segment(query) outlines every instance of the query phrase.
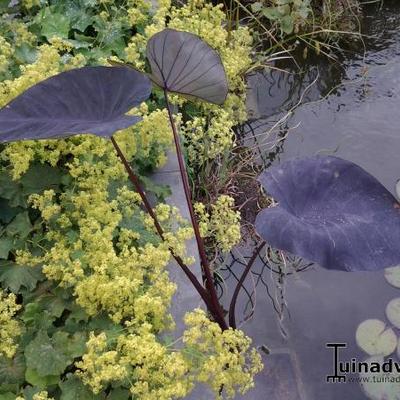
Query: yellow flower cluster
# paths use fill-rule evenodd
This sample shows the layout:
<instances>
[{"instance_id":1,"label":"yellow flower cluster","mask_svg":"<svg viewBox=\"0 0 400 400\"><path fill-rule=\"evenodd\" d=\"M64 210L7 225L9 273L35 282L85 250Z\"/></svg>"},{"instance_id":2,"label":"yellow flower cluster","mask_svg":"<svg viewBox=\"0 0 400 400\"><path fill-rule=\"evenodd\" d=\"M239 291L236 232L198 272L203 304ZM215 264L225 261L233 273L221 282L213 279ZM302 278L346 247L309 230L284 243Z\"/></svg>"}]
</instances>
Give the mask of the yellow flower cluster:
<instances>
[{"instance_id":1,"label":"yellow flower cluster","mask_svg":"<svg viewBox=\"0 0 400 400\"><path fill-rule=\"evenodd\" d=\"M230 117L228 113L223 108L214 113L208 121L205 117L195 117L187 122L182 128L182 132L185 137L185 145L189 159L191 164L202 163L215 159L218 155L229 152L232 148L234 141L234 135L232 129L234 121Z\"/></svg>"},{"instance_id":2,"label":"yellow flower cluster","mask_svg":"<svg viewBox=\"0 0 400 400\"><path fill-rule=\"evenodd\" d=\"M190 138L191 151L189 153L190 161L195 165L201 165L234 147L234 135L232 129L235 125L246 120L245 93L246 89L244 78L244 74L251 65L252 61L250 56L252 40L249 30L245 27L239 27L229 33L225 28L226 16L222 9L222 4L215 6L203 0L190 0L185 6L171 9L171 20L167 26L180 30L188 31L196 34L217 50L221 57L227 75L229 87L229 95L222 108L211 104L203 103L198 104L203 114L208 116L208 120L201 123L202 127L199 131L199 124L197 124L197 136L187 135L188 143Z\"/></svg>"},{"instance_id":3,"label":"yellow flower cluster","mask_svg":"<svg viewBox=\"0 0 400 400\"><path fill-rule=\"evenodd\" d=\"M186 125L182 127L182 132L185 136L188 149L189 161L195 166L199 166L230 150L234 145L234 135L232 127L246 120L244 72L250 67L252 62L250 57L252 40L249 30L245 27L239 27L229 33L225 28L226 16L222 9L222 5L214 6L204 0L189 0L183 7L171 7L170 0L164 0L159 2L158 6L152 19L152 23L146 26L144 35L140 34L133 36L126 49L126 60L139 69L143 69L145 65L144 59L147 40L154 34L160 31L166 26L176 29L191 32L198 35L219 52L227 75L230 91L227 99L222 107L198 102L197 105L201 111L202 116L188 121ZM177 96L170 96L173 102L180 105L184 104L186 100Z\"/></svg>"},{"instance_id":4,"label":"yellow flower cluster","mask_svg":"<svg viewBox=\"0 0 400 400\"><path fill-rule=\"evenodd\" d=\"M11 359L14 355L17 347L15 340L21 333L21 328L19 323L13 318L18 311L22 307L16 303L16 296L13 294L8 294L0 289L0 356L5 356Z\"/></svg>"},{"instance_id":5,"label":"yellow flower cluster","mask_svg":"<svg viewBox=\"0 0 400 400\"><path fill-rule=\"evenodd\" d=\"M230 399L239 390L242 394L254 385L253 376L262 369L261 358L255 349L250 350L251 341L242 331L230 329L223 332L216 323L210 321L203 310L197 309L185 315L185 322L189 328L184 332L183 340L184 348L180 350L173 349L170 345L163 345L151 330L151 326L145 323L133 333L127 327L126 332L112 336L101 333L97 336L92 332L87 343L87 351L82 360L76 363L78 370L77 374L96 394L109 384L118 381L129 382L130 390L135 397L145 400L169 400L173 398L184 398L190 391L196 382L208 383L215 393L216 398L221 398L221 389Z\"/></svg>"},{"instance_id":6,"label":"yellow flower cluster","mask_svg":"<svg viewBox=\"0 0 400 400\"><path fill-rule=\"evenodd\" d=\"M180 215L178 208L165 204L160 204L155 207L155 212L164 232L164 244L170 249L172 249L174 254L182 258L186 265L193 264L195 261L193 257L188 257L186 252L185 242L193 237L193 229L184 218ZM148 215L146 215L144 221L145 225L149 228L155 231L153 219Z\"/></svg>"},{"instance_id":7,"label":"yellow flower cluster","mask_svg":"<svg viewBox=\"0 0 400 400\"><path fill-rule=\"evenodd\" d=\"M42 217L45 221L49 221L54 216L60 214L61 209L60 205L54 202L54 198L55 194L54 190L46 190L41 196L34 194L30 196L30 201L32 208L36 209L40 209Z\"/></svg>"},{"instance_id":8,"label":"yellow flower cluster","mask_svg":"<svg viewBox=\"0 0 400 400\"><path fill-rule=\"evenodd\" d=\"M3 36L0 36L0 73L2 73L6 72L9 65L9 61L11 56L12 56L13 52L12 46L9 44Z\"/></svg>"},{"instance_id":9,"label":"yellow flower cluster","mask_svg":"<svg viewBox=\"0 0 400 400\"><path fill-rule=\"evenodd\" d=\"M166 109L159 109L149 112L147 106L143 105L139 110L138 114L142 116L143 120L132 128L134 132L137 142L136 156L145 159L150 157L155 148L157 149L156 167L160 167L166 162L165 151L172 145L172 134L169 121L168 114Z\"/></svg>"},{"instance_id":10,"label":"yellow flower cluster","mask_svg":"<svg viewBox=\"0 0 400 400\"><path fill-rule=\"evenodd\" d=\"M148 324L143 324L140 329L140 334L128 333L119 335L115 337L107 337L104 332L96 336L92 333L87 344L87 351L82 360L75 365L80 369L77 373L85 383L91 387L94 393L98 393L103 388L114 381L125 381L129 382L131 392L134 397L146 400L169 400L173 398L184 398L193 386L189 377L190 366L181 353L177 352L170 352L167 347L160 343L152 332Z\"/></svg>"},{"instance_id":11,"label":"yellow flower cluster","mask_svg":"<svg viewBox=\"0 0 400 400\"><path fill-rule=\"evenodd\" d=\"M211 207L211 211L207 212L205 205L202 203L197 203L194 205L195 211L199 218L199 228L203 237L213 237L218 247L224 252L231 250L235 245L239 243L241 237L240 228L240 213L233 210L234 204L234 200L232 197L225 195L221 195Z\"/></svg>"},{"instance_id":12,"label":"yellow flower cluster","mask_svg":"<svg viewBox=\"0 0 400 400\"><path fill-rule=\"evenodd\" d=\"M31 264L41 261L46 278L59 282L60 287L70 288L88 315L107 314L121 329L120 333L92 333L87 343L87 352L77 365L81 379L97 393L109 384L116 383L129 387L133 396L145 400L167 400L186 397L197 381L210 383L217 395L222 386L230 397L238 389L244 391L252 385L252 376L260 370L259 359L255 351L250 351L250 340L239 331L230 330L223 332L200 311L188 314L186 321L189 327L184 336L185 349L176 350L163 343L158 334L174 324L168 310L176 286L169 280L166 266L170 259L169 247L189 263L194 261L186 257L185 242L193 233L176 209L162 204L155 209L165 231L165 243L155 235L153 223L141 212L139 196L128 187L126 174L110 142L91 135L80 135L64 140L29 141L7 144L0 157L9 167L14 179L19 179L34 161L61 167L67 175L65 191L61 193L50 190L30 197L31 206L40 211L46 226L46 239L51 246L45 254L34 257L25 251L18 252L16 262ZM133 36L126 49L127 60L139 68L145 68L145 48L148 37L167 26L197 33L220 52L228 76L230 93L223 107L197 103L201 117L182 125L182 132L195 143L189 152L190 161L202 164L234 146L232 127L245 118L244 83L241 74L250 64L251 37L247 28L240 28L228 35L224 27L225 16L219 5L215 8L202 0L191 0L181 8L172 8L170 0L161 0L154 11L146 0L127 0L127 17L132 25L148 24L141 33ZM143 167L163 165L172 138L166 109L156 109L150 102L137 109L143 118L142 122L115 135L119 145L129 160L139 160ZM55 39L50 44L39 46L37 62L20 67L21 75L16 79L0 82L0 107L32 85L64 70L85 65L86 61L82 55L62 57L62 53L69 50L65 42ZM204 217L203 230L220 241L221 250L226 251L239 240L239 214L232 210L233 200L223 195ZM0 293L0 353L11 357L15 351L15 339L21 331L18 322L12 319L20 306L15 303L15 296ZM21 23L15 30L18 40L32 40ZM2 62L1 55L11 51L8 42L0 39L0 71ZM46 391L34 395L34 400L50 399ZM33 7L37 0L25 0L25 8ZM182 118L178 114L175 118L179 124ZM108 15L105 11L100 17L107 19Z\"/></svg>"},{"instance_id":13,"label":"yellow flower cluster","mask_svg":"<svg viewBox=\"0 0 400 400\"><path fill-rule=\"evenodd\" d=\"M32 400L54 400L54 398L52 397L48 397L48 392L46 391L42 391L33 395ZM21 396L19 396L14 400L25 400L25 398Z\"/></svg>"},{"instance_id":14,"label":"yellow flower cluster","mask_svg":"<svg viewBox=\"0 0 400 400\"><path fill-rule=\"evenodd\" d=\"M36 6L39 6L40 4L40 0L23 0L22 3L25 8L29 10L30 9Z\"/></svg>"},{"instance_id":15,"label":"yellow flower cluster","mask_svg":"<svg viewBox=\"0 0 400 400\"><path fill-rule=\"evenodd\" d=\"M218 324L209 320L204 311L200 309L195 309L194 311L186 314L185 321L189 328L184 332L183 341L191 351L200 356L198 360L196 379L200 382L209 384L215 393L216 398L222 398L221 390L225 392L228 398L233 398L238 389L242 394L254 386L253 376L261 371L263 367L259 353L255 349L251 349L251 339L246 336L242 331L238 330L230 329L222 331Z\"/></svg>"},{"instance_id":16,"label":"yellow flower cluster","mask_svg":"<svg viewBox=\"0 0 400 400\"><path fill-rule=\"evenodd\" d=\"M7 80L0 82L0 105L3 106L12 99L31 86L49 77L58 73L63 70L83 66L85 61L83 56L79 55L75 57L71 57L64 61L57 48L57 46L51 45L43 45L38 48L38 58L35 63L21 66L21 76L13 80Z\"/></svg>"},{"instance_id":17,"label":"yellow flower cluster","mask_svg":"<svg viewBox=\"0 0 400 400\"><path fill-rule=\"evenodd\" d=\"M117 323L128 318L131 324L139 326L146 321L152 322L154 329L162 329L165 325L168 308L176 286L169 280L165 267L171 257L166 242L155 245L148 243L143 246L136 246L135 240L139 235L126 227L116 249L112 240L118 233L118 226L128 210L128 219L135 213L140 216L137 194L128 190L126 186L119 189L116 199L109 200L108 185L114 179L124 177L124 173L113 152L107 153L100 147L108 145L106 141L96 138L91 145L96 147L97 154L103 154L103 158L94 163L86 159L95 153L87 141L78 143L75 151L71 146L68 151L76 156L82 154L82 158L77 157L68 163L71 175L75 180L77 188L75 193L64 192L56 205L52 201L54 192L46 191L41 195L30 196L34 206L40 210L45 220L53 219L46 237L55 243L42 259L44 272L48 278L59 281L61 286L73 287L77 301L89 315L96 315L103 310ZM128 201L133 200L129 208Z\"/></svg>"}]
</instances>

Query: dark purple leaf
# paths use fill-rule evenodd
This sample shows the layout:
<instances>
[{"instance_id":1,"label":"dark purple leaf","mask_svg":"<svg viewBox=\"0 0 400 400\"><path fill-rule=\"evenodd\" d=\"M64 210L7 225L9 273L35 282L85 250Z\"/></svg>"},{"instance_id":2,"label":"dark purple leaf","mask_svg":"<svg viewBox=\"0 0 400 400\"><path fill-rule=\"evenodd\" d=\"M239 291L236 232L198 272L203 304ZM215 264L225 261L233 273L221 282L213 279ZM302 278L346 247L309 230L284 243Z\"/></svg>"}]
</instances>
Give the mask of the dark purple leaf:
<instances>
[{"instance_id":1,"label":"dark purple leaf","mask_svg":"<svg viewBox=\"0 0 400 400\"><path fill-rule=\"evenodd\" d=\"M190 33L170 29L166 29L151 37L147 45L147 55L152 71L151 79L159 86L168 91L202 99L210 103L221 104L225 101L228 91L227 79L221 59L217 52L197 36Z\"/></svg>"},{"instance_id":2,"label":"dark purple leaf","mask_svg":"<svg viewBox=\"0 0 400 400\"><path fill-rule=\"evenodd\" d=\"M278 206L262 210L256 220L256 230L273 247L284 250L317 263L325 268L351 271L368 270L376 270L400 264L400 206L396 199L376 179L354 163L331 156L317 156L309 158L292 160L268 169L258 179L269 194L279 202Z\"/></svg>"},{"instance_id":3,"label":"dark purple leaf","mask_svg":"<svg viewBox=\"0 0 400 400\"><path fill-rule=\"evenodd\" d=\"M132 108L138 105L149 97L151 89L151 83L145 75L126 67L85 67L61 73L31 87L0 110L0 142L7 142L31 139L45 139L65 137L76 134L87 133L108 137L118 130L126 128L138 122L141 117L124 115Z\"/></svg>"}]
</instances>

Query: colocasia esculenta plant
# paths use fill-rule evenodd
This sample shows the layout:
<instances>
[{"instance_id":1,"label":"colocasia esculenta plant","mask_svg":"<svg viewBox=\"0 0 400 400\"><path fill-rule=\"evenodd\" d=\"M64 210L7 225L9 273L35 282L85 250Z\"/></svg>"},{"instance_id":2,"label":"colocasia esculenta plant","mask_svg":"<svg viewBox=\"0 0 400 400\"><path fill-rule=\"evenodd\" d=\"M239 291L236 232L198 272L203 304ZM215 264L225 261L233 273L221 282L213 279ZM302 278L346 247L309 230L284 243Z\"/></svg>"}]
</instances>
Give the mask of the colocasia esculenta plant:
<instances>
[{"instance_id":1,"label":"colocasia esculenta plant","mask_svg":"<svg viewBox=\"0 0 400 400\"><path fill-rule=\"evenodd\" d=\"M164 232L134 170L113 137L113 133L139 122L141 118L126 113L150 97L152 82L162 89L173 134L184 190L199 253L204 282L200 282L181 258L170 249L173 256L202 298L210 314L223 330L236 327L235 306L240 289L258 254L266 244L296 254L327 268L351 271L380 269L400 263L400 206L397 200L374 178L355 164L335 157L318 156L304 159L296 159L269 169L260 176L260 182L267 192L280 202L278 206L261 211L256 220L257 231L264 240L256 249L238 282L230 303L228 321L218 300L212 273L192 204L191 193L178 131L169 98L172 93L216 104L224 103L228 90L227 79L219 55L196 35L167 28L151 38L147 46L147 56L152 72L148 75L126 66L102 67L86 67L61 73L33 86L0 110L0 142L24 140L60 138L83 133L94 134L111 140L121 161L153 222L158 235L163 239Z\"/></svg>"}]
</instances>

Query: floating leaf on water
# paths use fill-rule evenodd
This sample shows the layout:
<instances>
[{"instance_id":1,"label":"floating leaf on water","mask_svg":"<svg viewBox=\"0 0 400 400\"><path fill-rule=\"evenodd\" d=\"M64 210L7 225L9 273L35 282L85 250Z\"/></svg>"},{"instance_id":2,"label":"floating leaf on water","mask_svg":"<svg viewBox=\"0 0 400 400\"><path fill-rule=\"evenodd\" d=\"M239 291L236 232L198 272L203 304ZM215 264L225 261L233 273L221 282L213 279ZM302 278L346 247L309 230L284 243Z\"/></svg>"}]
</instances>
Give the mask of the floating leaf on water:
<instances>
[{"instance_id":1,"label":"floating leaf on water","mask_svg":"<svg viewBox=\"0 0 400 400\"><path fill-rule=\"evenodd\" d=\"M400 265L392 267L390 267L385 269L384 274L385 277L388 282L388 283L397 288L400 288Z\"/></svg>"},{"instance_id":2,"label":"floating leaf on water","mask_svg":"<svg viewBox=\"0 0 400 400\"><path fill-rule=\"evenodd\" d=\"M354 163L332 156L315 156L310 158L294 159L270 168L261 174L259 180L267 192L279 202L279 206L263 209L256 218L256 230L273 247L284 250L317 263L325 268L352 271L368 270L373 271L400 264L400 205L391 193L372 176Z\"/></svg>"},{"instance_id":3,"label":"floating leaf on water","mask_svg":"<svg viewBox=\"0 0 400 400\"><path fill-rule=\"evenodd\" d=\"M168 91L201 99L211 103L221 104L225 101L228 91L228 86L225 71L219 54L199 37L191 33L179 31L172 29L166 29L152 36L148 42L146 52L151 68L151 79L160 87Z\"/></svg>"},{"instance_id":4,"label":"floating leaf on water","mask_svg":"<svg viewBox=\"0 0 400 400\"><path fill-rule=\"evenodd\" d=\"M400 199L400 180L398 180L396 186L396 190L397 198Z\"/></svg>"},{"instance_id":5,"label":"floating leaf on water","mask_svg":"<svg viewBox=\"0 0 400 400\"><path fill-rule=\"evenodd\" d=\"M388 319L395 327L400 329L400 297L398 298L393 299L387 304L386 311L386 315Z\"/></svg>"},{"instance_id":6,"label":"floating leaf on water","mask_svg":"<svg viewBox=\"0 0 400 400\"><path fill-rule=\"evenodd\" d=\"M385 356L392 354L396 348L398 341L397 337L392 328L387 328L383 321L376 319L369 319L362 322L358 327L356 333L356 341L358 346L368 354L372 356L378 355Z\"/></svg>"},{"instance_id":7,"label":"floating leaf on water","mask_svg":"<svg viewBox=\"0 0 400 400\"><path fill-rule=\"evenodd\" d=\"M362 389L369 399L374 400L400 400L400 376L398 373L372 372L363 372L359 374L361 379L360 382ZM383 356L375 356L364 361L370 365L375 362L381 366L385 363Z\"/></svg>"},{"instance_id":8,"label":"floating leaf on water","mask_svg":"<svg viewBox=\"0 0 400 400\"><path fill-rule=\"evenodd\" d=\"M8 142L20 140L47 139L71 136L75 134L90 133L95 135L108 137L118 130L126 128L138 122L141 118L137 116L125 115L129 110L138 105L149 97L151 89L151 84L148 78L141 73L130 68L122 67L86 67L63 72L31 87L0 110L0 142Z\"/></svg>"}]
</instances>

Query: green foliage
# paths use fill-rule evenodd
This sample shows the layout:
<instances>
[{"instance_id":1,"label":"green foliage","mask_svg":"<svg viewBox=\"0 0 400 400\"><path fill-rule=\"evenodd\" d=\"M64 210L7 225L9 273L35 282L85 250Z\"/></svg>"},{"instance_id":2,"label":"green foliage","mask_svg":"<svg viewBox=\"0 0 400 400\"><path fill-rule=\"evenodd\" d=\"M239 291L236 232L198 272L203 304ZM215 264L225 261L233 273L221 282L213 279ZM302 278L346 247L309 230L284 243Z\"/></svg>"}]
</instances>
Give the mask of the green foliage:
<instances>
[{"instance_id":1,"label":"green foliage","mask_svg":"<svg viewBox=\"0 0 400 400\"><path fill-rule=\"evenodd\" d=\"M308 20L309 15L312 13L311 0L273 0L270 2L258 2L252 3L251 7L253 12L267 18L272 24L277 26L280 30L282 35L287 35L298 32L302 26L304 26Z\"/></svg>"},{"instance_id":2,"label":"green foliage","mask_svg":"<svg viewBox=\"0 0 400 400\"><path fill-rule=\"evenodd\" d=\"M134 398L163 399L185 397L202 366L193 363L186 351L171 351L161 344L157 334L170 326L168 310L174 287L163 269L169 259L169 252L145 217L109 143L100 139L76 137L68 140L33 143L17 143L1 147L0 164L0 288L5 294L14 293L18 308L11 320L20 326L20 334L12 337L18 346L13 358L0 357L0 400L21 396L29 400L42 390L57 400L88 399L128 400L135 389ZM2 106L33 84L65 69L90 64L104 64L110 56L123 60L140 56L139 67L146 68L143 53L148 36L161 29L170 18L168 2L153 11L146 1L50 0L46 1L26 0L15 3L12 10L0 4L0 99ZM134 164L147 192L159 201L169 194L168 187L155 185L146 175L165 160L164 152L171 141L162 97L155 93L143 112L144 119L141 127L119 133L116 138ZM240 31L230 47L226 46L227 35L220 10L207 6L197 15L208 24L205 31L224 54L225 61L233 59L228 69L235 96L225 110L213 109L215 116L221 115L222 122L214 128L215 133L229 119L228 129L244 118L244 100L238 98L245 89L241 74L250 64L249 50L250 36L245 28ZM234 377L227 383L231 391L238 386L250 388L255 371L260 368L254 353L251 358L257 366L250 370L239 362L246 359L240 355ZM99 371L95 370L91 381L90 358L84 362L92 333L95 358L101 368L109 366L108 375L99 384L98 394L93 392ZM178 26L181 21L193 30L191 16L185 9L180 15L175 9L175 28L186 30L185 26ZM113 351L96 354L96 336L105 335ZM198 116L211 113L204 105L182 106ZM115 380L115 370L126 368L127 379ZM228 376L224 363L220 363L220 380ZM167 209L163 222L166 227L172 226ZM190 236L191 230L185 226L181 234L184 239ZM233 116L237 109L242 117ZM228 136L227 146L233 145Z\"/></svg>"},{"instance_id":3,"label":"green foliage","mask_svg":"<svg viewBox=\"0 0 400 400\"><path fill-rule=\"evenodd\" d=\"M35 289L38 282L44 280L44 276L41 271L41 268L38 266L33 267L29 266L22 266L10 261L2 260L0 263L0 281L3 287L7 288L14 293L17 293L26 290L30 292Z\"/></svg>"}]
</instances>

